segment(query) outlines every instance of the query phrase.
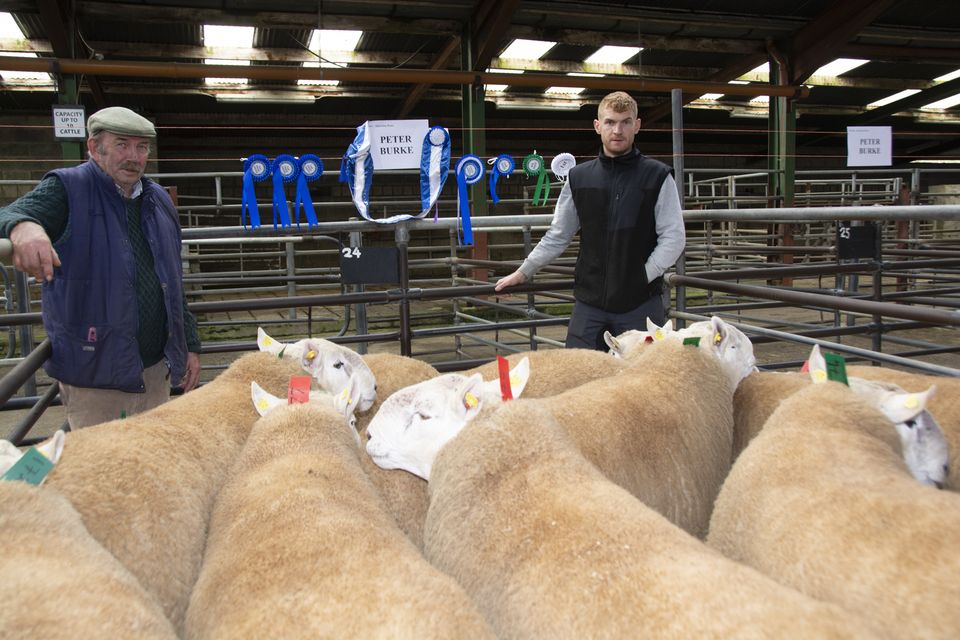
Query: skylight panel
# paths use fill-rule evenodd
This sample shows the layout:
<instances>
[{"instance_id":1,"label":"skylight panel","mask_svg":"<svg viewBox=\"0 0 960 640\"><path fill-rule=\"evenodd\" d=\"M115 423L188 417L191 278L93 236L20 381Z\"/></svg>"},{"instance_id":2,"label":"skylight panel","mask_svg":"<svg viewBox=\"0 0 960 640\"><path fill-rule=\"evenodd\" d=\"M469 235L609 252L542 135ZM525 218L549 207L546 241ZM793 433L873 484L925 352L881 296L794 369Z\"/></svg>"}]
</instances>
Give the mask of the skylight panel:
<instances>
[{"instance_id":1,"label":"skylight panel","mask_svg":"<svg viewBox=\"0 0 960 640\"><path fill-rule=\"evenodd\" d=\"M625 61L638 54L643 49L640 47L605 45L585 59L584 63L609 64L623 64Z\"/></svg>"},{"instance_id":2,"label":"skylight panel","mask_svg":"<svg viewBox=\"0 0 960 640\"><path fill-rule=\"evenodd\" d=\"M537 60L555 46L556 42L534 40L522 39L516 39L500 54L499 58L513 59Z\"/></svg>"},{"instance_id":3,"label":"skylight panel","mask_svg":"<svg viewBox=\"0 0 960 640\"><path fill-rule=\"evenodd\" d=\"M866 108L875 108L887 105L896 102L905 98L916 94L920 92L920 90L914 89L907 89L868 104Z\"/></svg>"},{"instance_id":4,"label":"skylight panel","mask_svg":"<svg viewBox=\"0 0 960 640\"><path fill-rule=\"evenodd\" d=\"M312 34L309 46L310 51L327 61L338 62L349 62L349 59L336 59L335 52L350 52L355 51L358 43L363 34L362 30L315 29Z\"/></svg>"},{"instance_id":5,"label":"skylight panel","mask_svg":"<svg viewBox=\"0 0 960 640\"><path fill-rule=\"evenodd\" d=\"M700 96L696 101L714 101L718 100L726 94L720 93L707 93ZM726 84L731 84L742 85L751 84L747 81L739 80L731 80Z\"/></svg>"},{"instance_id":6,"label":"skylight panel","mask_svg":"<svg viewBox=\"0 0 960 640\"><path fill-rule=\"evenodd\" d=\"M255 27L218 25L203 25L203 43L205 47L215 48L218 47L252 47Z\"/></svg>"},{"instance_id":7,"label":"skylight panel","mask_svg":"<svg viewBox=\"0 0 960 640\"><path fill-rule=\"evenodd\" d=\"M564 95L578 95L586 89L582 87L571 87L555 86L547 88L544 92L545 95L559 96Z\"/></svg>"},{"instance_id":8,"label":"skylight panel","mask_svg":"<svg viewBox=\"0 0 960 640\"><path fill-rule=\"evenodd\" d=\"M203 45L208 48L226 47L241 48L252 48L255 27L216 25L203 25ZM234 78L204 77L204 83L211 85L243 85L248 84L249 78ZM231 60L206 58L203 63L208 64L236 66L250 66L250 60Z\"/></svg>"},{"instance_id":9,"label":"skylight panel","mask_svg":"<svg viewBox=\"0 0 960 640\"><path fill-rule=\"evenodd\" d=\"M939 83L946 82L960 77L960 69L959 69L933 79L934 82Z\"/></svg>"},{"instance_id":10,"label":"skylight panel","mask_svg":"<svg viewBox=\"0 0 960 640\"><path fill-rule=\"evenodd\" d=\"M845 58L838 58L819 68L811 75L818 76L837 77L869 62L870 60Z\"/></svg>"},{"instance_id":11,"label":"skylight panel","mask_svg":"<svg viewBox=\"0 0 960 640\"><path fill-rule=\"evenodd\" d=\"M49 73L43 72L12 71L5 70L0 73L0 77L7 82L14 82L34 84L47 84L52 82L52 78ZM15 21L11 13L7 12L0 12L0 39L26 40L25 35ZM30 52L5 52L3 56L37 58L37 54Z\"/></svg>"},{"instance_id":12,"label":"skylight panel","mask_svg":"<svg viewBox=\"0 0 960 640\"><path fill-rule=\"evenodd\" d=\"M948 109L960 104L960 93L954 95L929 104L923 106L922 109Z\"/></svg>"}]
</instances>

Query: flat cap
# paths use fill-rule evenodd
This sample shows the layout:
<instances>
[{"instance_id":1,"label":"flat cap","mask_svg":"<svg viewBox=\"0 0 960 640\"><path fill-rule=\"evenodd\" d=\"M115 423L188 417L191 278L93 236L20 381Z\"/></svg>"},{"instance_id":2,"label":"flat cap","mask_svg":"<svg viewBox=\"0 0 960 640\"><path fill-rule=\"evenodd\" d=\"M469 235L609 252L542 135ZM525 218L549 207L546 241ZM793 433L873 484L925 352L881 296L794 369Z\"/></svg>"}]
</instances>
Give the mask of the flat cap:
<instances>
[{"instance_id":1,"label":"flat cap","mask_svg":"<svg viewBox=\"0 0 960 640\"><path fill-rule=\"evenodd\" d=\"M150 121L129 109L122 107L107 107L96 112L89 117L87 123L88 135L93 136L101 132L106 131L116 134L121 135L152 138L156 138L156 131L154 126Z\"/></svg>"}]
</instances>

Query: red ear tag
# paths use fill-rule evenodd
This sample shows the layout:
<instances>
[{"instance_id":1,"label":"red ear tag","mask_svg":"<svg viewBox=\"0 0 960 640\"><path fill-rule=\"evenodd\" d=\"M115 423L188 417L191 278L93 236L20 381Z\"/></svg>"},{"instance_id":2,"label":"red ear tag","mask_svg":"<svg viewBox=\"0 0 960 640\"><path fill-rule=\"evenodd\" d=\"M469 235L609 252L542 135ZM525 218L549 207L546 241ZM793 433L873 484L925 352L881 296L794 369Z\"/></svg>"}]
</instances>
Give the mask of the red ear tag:
<instances>
[{"instance_id":1,"label":"red ear tag","mask_svg":"<svg viewBox=\"0 0 960 640\"><path fill-rule=\"evenodd\" d=\"M646 343L650 343L654 342L654 337L649 335L644 338L644 342Z\"/></svg>"},{"instance_id":2,"label":"red ear tag","mask_svg":"<svg viewBox=\"0 0 960 640\"><path fill-rule=\"evenodd\" d=\"M809 371L809 361L805 360L800 370L801 373L808 373Z\"/></svg>"},{"instance_id":3,"label":"red ear tag","mask_svg":"<svg viewBox=\"0 0 960 640\"><path fill-rule=\"evenodd\" d=\"M288 404L298 404L307 403L309 399L311 376L291 376L288 385Z\"/></svg>"},{"instance_id":4,"label":"red ear tag","mask_svg":"<svg viewBox=\"0 0 960 640\"><path fill-rule=\"evenodd\" d=\"M503 401L509 400L513 399L510 381L509 362L504 358L498 355L497 357L500 387Z\"/></svg>"}]
</instances>

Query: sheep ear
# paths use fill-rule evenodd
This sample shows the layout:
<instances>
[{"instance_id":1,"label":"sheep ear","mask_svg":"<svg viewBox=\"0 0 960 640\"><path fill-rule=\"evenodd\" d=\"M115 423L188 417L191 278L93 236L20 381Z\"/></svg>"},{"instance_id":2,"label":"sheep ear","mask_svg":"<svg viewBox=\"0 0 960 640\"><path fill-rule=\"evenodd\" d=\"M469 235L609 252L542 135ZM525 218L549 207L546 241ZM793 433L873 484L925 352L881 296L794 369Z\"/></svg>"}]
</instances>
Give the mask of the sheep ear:
<instances>
[{"instance_id":1,"label":"sheep ear","mask_svg":"<svg viewBox=\"0 0 960 640\"><path fill-rule=\"evenodd\" d=\"M473 374L458 386L455 396L456 400L456 407L458 412L465 421L471 420L479 413L482 408L484 400L483 388L484 382L481 374Z\"/></svg>"},{"instance_id":2,"label":"sheep ear","mask_svg":"<svg viewBox=\"0 0 960 640\"><path fill-rule=\"evenodd\" d=\"M828 378L825 359L820 351L819 346L815 344L811 350L808 360L808 371L813 383L817 384L826 382Z\"/></svg>"},{"instance_id":3,"label":"sheep ear","mask_svg":"<svg viewBox=\"0 0 960 640\"><path fill-rule=\"evenodd\" d=\"M251 398L256 411L261 417L266 415L283 402L280 399L267 392L254 381L251 381Z\"/></svg>"},{"instance_id":4,"label":"sheep ear","mask_svg":"<svg viewBox=\"0 0 960 640\"><path fill-rule=\"evenodd\" d=\"M338 394L334 398L334 408L349 420L352 416L356 408L359 397L359 384L357 376L350 376L346 387Z\"/></svg>"},{"instance_id":5,"label":"sheep ear","mask_svg":"<svg viewBox=\"0 0 960 640\"><path fill-rule=\"evenodd\" d=\"M36 448L49 460L54 464L58 462L62 453L65 441L65 434L62 430L58 430L50 439Z\"/></svg>"},{"instance_id":6,"label":"sheep ear","mask_svg":"<svg viewBox=\"0 0 960 640\"><path fill-rule=\"evenodd\" d=\"M511 392L514 399L519 398L524 390L529 378L530 372L530 365L529 358L525 356L510 372L509 377Z\"/></svg>"},{"instance_id":7,"label":"sheep ear","mask_svg":"<svg viewBox=\"0 0 960 640\"><path fill-rule=\"evenodd\" d=\"M276 354L280 353L285 345L275 340L264 331L262 327L258 327L257 332L257 344L260 351Z\"/></svg>"},{"instance_id":8,"label":"sheep ear","mask_svg":"<svg viewBox=\"0 0 960 640\"><path fill-rule=\"evenodd\" d=\"M623 349L618 339L612 335L609 331L604 331L603 336L605 344L607 345L610 353L614 355L623 357Z\"/></svg>"},{"instance_id":9,"label":"sheep ear","mask_svg":"<svg viewBox=\"0 0 960 640\"><path fill-rule=\"evenodd\" d=\"M914 418L920 413L925 410L929 399L936 390L935 384L925 391L918 393L893 393L886 396L880 403L880 409L894 424L905 422Z\"/></svg>"},{"instance_id":10,"label":"sheep ear","mask_svg":"<svg viewBox=\"0 0 960 640\"><path fill-rule=\"evenodd\" d=\"M655 341L664 340L672 331L672 320L668 320L662 327L656 324L647 317L647 330Z\"/></svg>"}]
</instances>

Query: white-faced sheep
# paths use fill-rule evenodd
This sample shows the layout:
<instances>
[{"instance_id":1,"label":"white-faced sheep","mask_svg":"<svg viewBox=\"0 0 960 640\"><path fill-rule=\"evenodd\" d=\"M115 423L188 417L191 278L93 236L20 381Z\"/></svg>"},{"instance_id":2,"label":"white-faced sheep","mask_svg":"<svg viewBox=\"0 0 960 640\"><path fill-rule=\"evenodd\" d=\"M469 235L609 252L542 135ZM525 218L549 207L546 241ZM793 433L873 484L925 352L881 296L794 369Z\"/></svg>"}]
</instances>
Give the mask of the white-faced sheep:
<instances>
[{"instance_id":1,"label":"white-faced sheep","mask_svg":"<svg viewBox=\"0 0 960 640\"><path fill-rule=\"evenodd\" d=\"M156 598L169 618L178 629L200 564L210 510L225 474L258 416L248 399L253 378L275 393L285 393L290 375L301 373L295 363L264 353L245 354L211 382L147 412L66 434L63 457L48 477L47 485L63 493L73 503L93 537L118 558Z\"/></svg>"},{"instance_id":2,"label":"white-faced sheep","mask_svg":"<svg viewBox=\"0 0 960 640\"><path fill-rule=\"evenodd\" d=\"M644 349L635 365L619 374L589 382L549 398L516 400L542 405L570 435L586 458L598 466L608 477L683 528L701 537L706 534L712 503L729 468L732 437L732 398L735 376L705 350L682 345L679 341L663 340ZM478 397L484 381L477 375L451 383L436 378L389 396L369 425L367 451L377 464L385 468L403 468L429 479L431 458L436 452L437 433L451 439L478 411L463 405L464 389Z\"/></svg>"},{"instance_id":3,"label":"white-faced sheep","mask_svg":"<svg viewBox=\"0 0 960 640\"><path fill-rule=\"evenodd\" d=\"M733 401L734 423L733 449L732 458L735 460L755 436L760 433L770 416L784 399L810 385L810 378L806 373L757 371L744 378L737 387Z\"/></svg>"},{"instance_id":4,"label":"white-faced sheep","mask_svg":"<svg viewBox=\"0 0 960 640\"><path fill-rule=\"evenodd\" d=\"M524 392L524 398L539 398L551 396L590 381L616 374L626 368L627 364L621 360L599 351L587 349L546 349L512 354L506 357L511 366L517 365L522 359L527 358L530 364L530 376ZM498 378L498 362L492 362L459 373L468 377L478 372L487 382Z\"/></svg>"},{"instance_id":5,"label":"white-faced sheep","mask_svg":"<svg viewBox=\"0 0 960 640\"><path fill-rule=\"evenodd\" d=\"M895 384L909 392L921 392L935 385L937 389L936 393L930 398L927 408L936 419L941 428L946 439L952 462L945 486L955 491L960 491L960 379L947 377L904 372L884 367L876 367L860 365L847 365L847 376L853 376L867 380L881 381Z\"/></svg>"},{"instance_id":6,"label":"white-faced sheep","mask_svg":"<svg viewBox=\"0 0 960 640\"><path fill-rule=\"evenodd\" d=\"M289 358L299 363L301 367L317 381L320 388L333 393L340 393L353 379L358 388L357 412L367 412L376 400L377 389L375 377L362 357L350 349L324 339L310 338L287 344L275 340L265 333L262 328L258 328L258 346L261 351L273 354L280 358Z\"/></svg>"},{"instance_id":7,"label":"white-faced sheep","mask_svg":"<svg viewBox=\"0 0 960 640\"><path fill-rule=\"evenodd\" d=\"M89 534L79 515L66 498L49 487L38 488L19 481L2 481L0 485L0 535L5 547L0 560L0 637L11 639L139 638L173 640L178 636L155 600L126 568Z\"/></svg>"},{"instance_id":8,"label":"white-faced sheep","mask_svg":"<svg viewBox=\"0 0 960 640\"><path fill-rule=\"evenodd\" d=\"M361 455L361 464L382 497L386 506L398 525L418 548L422 547L422 530L428 503L426 484L419 478L402 470L388 470L380 468L366 455ZM408 357L392 354L379 353L364 355L364 359L377 379L378 400L368 412L358 417L357 427L363 444L367 441L367 426L385 399L404 387L433 378L439 375L436 369L426 362Z\"/></svg>"},{"instance_id":9,"label":"white-faced sheep","mask_svg":"<svg viewBox=\"0 0 960 640\"><path fill-rule=\"evenodd\" d=\"M960 530L960 495L922 485L910 475L903 460L898 436L885 415L841 384L830 382L805 388L786 399L771 416L763 430L741 454L730 473L715 504L708 542L720 551L818 599L833 602L876 623L895 637L952 638L960 637L960 542L954 533Z\"/></svg>"},{"instance_id":10,"label":"white-faced sheep","mask_svg":"<svg viewBox=\"0 0 960 640\"><path fill-rule=\"evenodd\" d=\"M463 585L502 638L726 638L730 637L837 638L873 637L855 617L835 607L806 597L712 551L604 477L580 452L542 401L511 401L479 417L439 451L429 482L431 499L425 534L426 557Z\"/></svg>"},{"instance_id":11,"label":"white-faced sheep","mask_svg":"<svg viewBox=\"0 0 960 640\"><path fill-rule=\"evenodd\" d=\"M316 402L279 408L257 422L215 503L203 566L191 599L185 625L187 638L308 638L331 637L362 638L485 638L493 635L467 595L452 579L431 567L395 524L360 465L361 450L341 414Z\"/></svg>"}]
</instances>

